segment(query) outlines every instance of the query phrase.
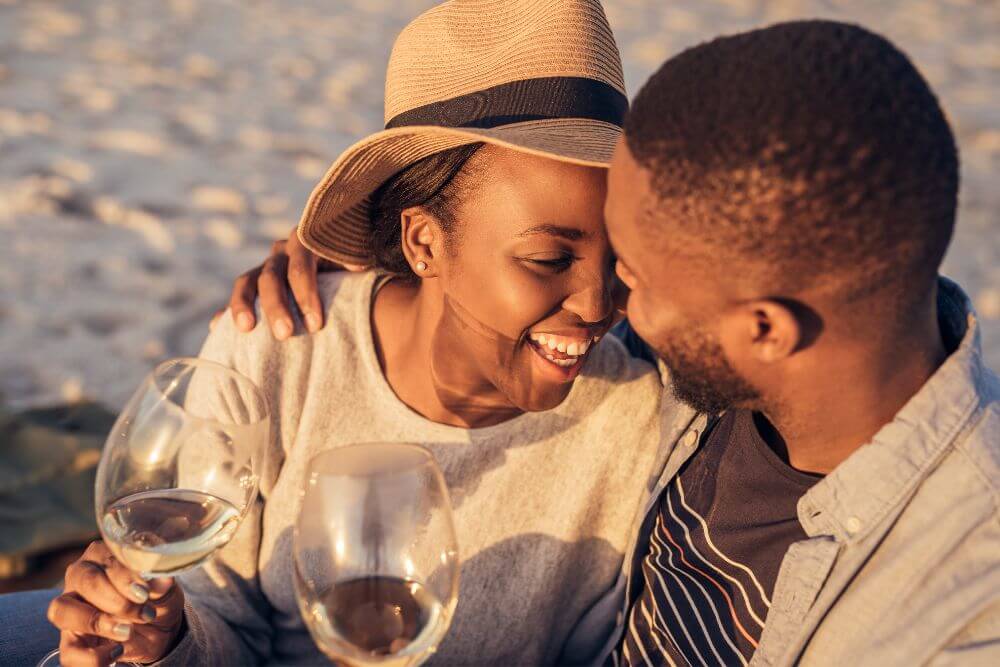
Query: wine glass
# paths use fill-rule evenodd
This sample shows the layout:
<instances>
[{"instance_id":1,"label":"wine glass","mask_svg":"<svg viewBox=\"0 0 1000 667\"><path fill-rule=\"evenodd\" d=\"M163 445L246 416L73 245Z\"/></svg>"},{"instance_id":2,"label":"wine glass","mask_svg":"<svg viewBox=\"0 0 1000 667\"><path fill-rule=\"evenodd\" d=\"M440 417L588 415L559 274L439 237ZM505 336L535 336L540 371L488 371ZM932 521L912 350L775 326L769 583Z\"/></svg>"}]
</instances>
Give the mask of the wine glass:
<instances>
[{"instance_id":1,"label":"wine glass","mask_svg":"<svg viewBox=\"0 0 1000 667\"><path fill-rule=\"evenodd\" d=\"M106 441L96 475L95 502L98 525L107 546L119 561L145 579L174 576L201 564L230 541L258 492L258 464L269 436L269 412L266 398L250 379L221 364L201 359L181 358L163 362L148 375L119 416ZM58 651L51 652L38 667L53 667L59 664Z\"/></svg>"},{"instance_id":2,"label":"wine glass","mask_svg":"<svg viewBox=\"0 0 1000 667\"><path fill-rule=\"evenodd\" d=\"M302 617L318 647L334 662L351 667L414 667L429 659L447 632L457 603L459 559L448 491L441 472L431 452L422 446L402 443L373 443L347 446L318 454L309 462L293 539L295 592Z\"/></svg>"}]
</instances>

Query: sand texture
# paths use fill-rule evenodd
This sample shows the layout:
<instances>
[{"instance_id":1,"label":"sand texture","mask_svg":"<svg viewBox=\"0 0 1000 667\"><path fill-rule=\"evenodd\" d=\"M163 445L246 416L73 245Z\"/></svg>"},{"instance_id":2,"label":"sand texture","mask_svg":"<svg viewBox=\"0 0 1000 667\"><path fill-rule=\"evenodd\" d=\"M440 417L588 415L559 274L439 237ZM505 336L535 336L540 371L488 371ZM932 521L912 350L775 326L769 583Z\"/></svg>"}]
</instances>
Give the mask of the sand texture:
<instances>
[{"instance_id":1,"label":"sand texture","mask_svg":"<svg viewBox=\"0 0 1000 667\"><path fill-rule=\"evenodd\" d=\"M0 0L0 389L8 406L18 407L91 397L118 408L155 361L197 351L211 313L227 300L232 278L261 260L273 239L287 235L314 183L341 149L381 125L383 74L392 40L405 22L433 3L426 0ZM631 93L664 58L711 36L786 19L821 16L856 21L889 35L908 52L935 87L957 129L963 160L962 205L957 235L945 267L977 300L990 364L1000 369L1000 177L1000 3L995 0L772 0L607 0L607 12L622 47Z\"/></svg>"}]
</instances>

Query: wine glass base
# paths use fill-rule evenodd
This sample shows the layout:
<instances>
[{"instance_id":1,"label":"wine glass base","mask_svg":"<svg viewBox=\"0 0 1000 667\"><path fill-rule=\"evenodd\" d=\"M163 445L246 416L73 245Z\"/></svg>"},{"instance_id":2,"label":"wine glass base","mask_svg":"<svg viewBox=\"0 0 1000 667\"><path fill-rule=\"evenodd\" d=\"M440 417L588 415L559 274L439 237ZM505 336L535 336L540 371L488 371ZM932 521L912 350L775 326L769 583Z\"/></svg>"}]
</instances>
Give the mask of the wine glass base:
<instances>
[{"instance_id":1,"label":"wine glass base","mask_svg":"<svg viewBox=\"0 0 1000 667\"><path fill-rule=\"evenodd\" d=\"M60 651L55 649L44 656L36 667L62 667L59 659ZM109 667L117 667L118 663L112 663Z\"/></svg>"}]
</instances>

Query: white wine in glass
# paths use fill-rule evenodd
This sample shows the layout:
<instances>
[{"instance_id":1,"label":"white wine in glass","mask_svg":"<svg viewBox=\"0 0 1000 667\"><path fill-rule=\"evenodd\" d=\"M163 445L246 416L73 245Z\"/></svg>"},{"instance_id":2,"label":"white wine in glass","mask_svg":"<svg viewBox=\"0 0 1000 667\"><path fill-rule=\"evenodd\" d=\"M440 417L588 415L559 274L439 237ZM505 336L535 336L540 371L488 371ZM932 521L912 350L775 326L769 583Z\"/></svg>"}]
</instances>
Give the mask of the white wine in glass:
<instances>
[{"instance_id":1,"label":"white wine in glass","mask_svg":"<svg viewBox=\"0 0 1000 667\"><path fill-rule=\"evenodd\" d=\"M346 447L321 453L311 460L306 476L294 537L296 597L304 620L319 649L336 663L352 667L412 667L428 660L446 634L457 604L459 560L449 497L443 477L431 453L421 446L401 443L373 443Z\"/></svg>"},{"instance_id":2,"label":"white wine in glass","mask_svg":"<svg viewBox=\"0 0 1000 667\"><path fill-rule=\"evenodd\" d=\"M143 381L119 416L106 441L96 475L95 502L98 525L107 546L121 563L146 579L176 575L201 564L230 541L257 495L259 462L269 437L270 415L266 398L251 380L218 363L199 359L182 358L163 362ZM58 650L45 657L39 667L58 666Z\"/></svg>"},{"instance_id":3,"label":"white wine in glass","mask_svg":"<svg viewBox=\"0 0 1000 667\"><path fill-rule=\"evenodd\" d=\"M173 576L200 564L231 539L246 511L256 497L258 481L256 465L268 438L269 416L266 399L252 381L222 365L201 359L175 359L159 365L141 386L118 419L107 442L97 472L95 501L100 530L110 550L122 563L145 578Z\"/></svg>"}]
</instances>

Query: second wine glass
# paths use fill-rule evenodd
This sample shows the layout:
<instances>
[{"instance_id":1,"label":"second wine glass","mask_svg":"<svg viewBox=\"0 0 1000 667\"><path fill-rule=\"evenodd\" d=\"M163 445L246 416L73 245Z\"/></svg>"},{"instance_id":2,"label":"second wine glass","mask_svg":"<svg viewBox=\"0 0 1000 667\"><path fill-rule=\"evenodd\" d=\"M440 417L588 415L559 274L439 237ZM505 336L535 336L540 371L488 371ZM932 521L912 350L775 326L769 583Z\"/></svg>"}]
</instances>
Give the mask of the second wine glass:
<instances>
[{"instance_id":1,"label":"second wine glass","mask_svg":"<svg viewBox=\"0 0 1000 667\"><path fill-rule=\"evenodd\" d=\"M446 634L457 604L459 560L449 496L442 474L429 450L415 444L375 443L344 447L319 454L309 461L294 536L294 565L296 594L301 614L316 644L332 661L352 667L386 666L413 667L428 659Z\"/></svg>"}]
</instances>

